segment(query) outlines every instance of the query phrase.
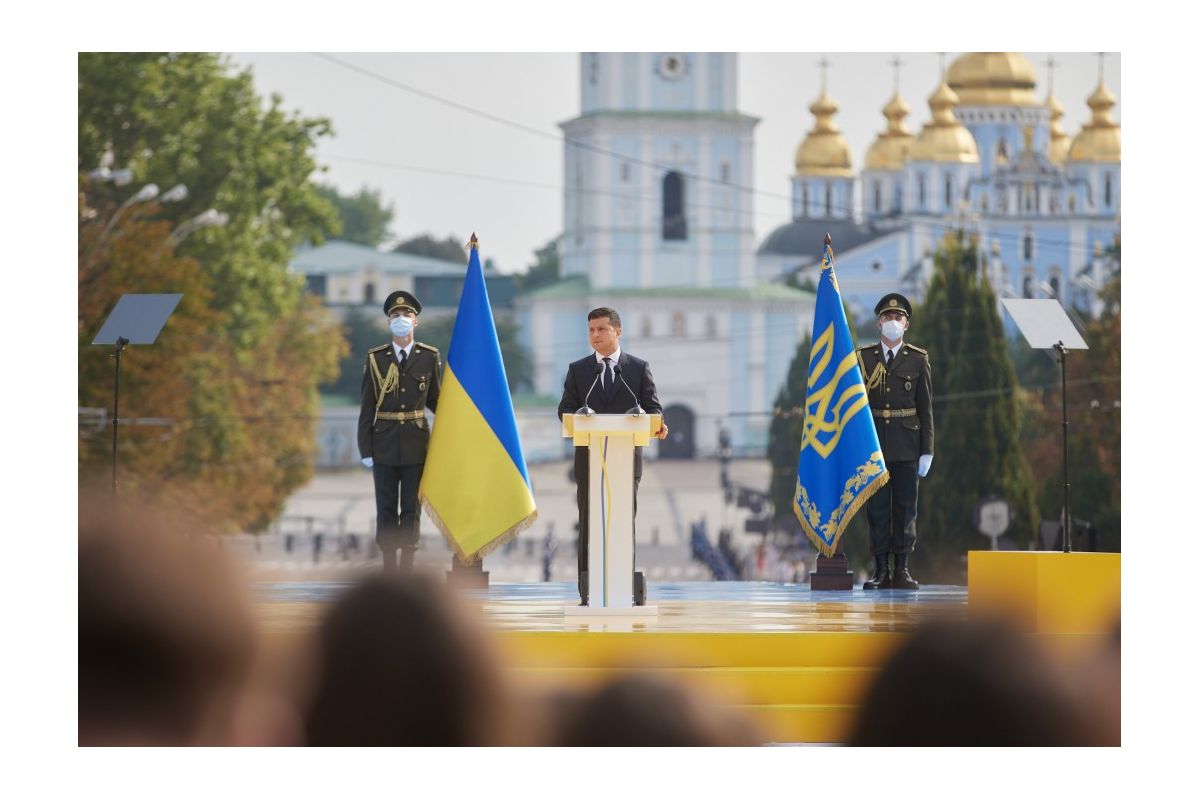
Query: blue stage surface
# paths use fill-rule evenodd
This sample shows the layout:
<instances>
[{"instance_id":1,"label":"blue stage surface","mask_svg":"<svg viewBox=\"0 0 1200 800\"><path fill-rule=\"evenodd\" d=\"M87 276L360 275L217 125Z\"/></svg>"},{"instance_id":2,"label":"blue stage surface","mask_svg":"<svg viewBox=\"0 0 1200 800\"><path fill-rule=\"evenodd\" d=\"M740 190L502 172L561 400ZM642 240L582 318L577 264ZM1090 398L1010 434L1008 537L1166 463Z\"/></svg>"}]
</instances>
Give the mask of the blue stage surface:
<instances>
[{"instance_id":1,"label":"blue stage surface","mask_svg":"<svg viewBox=\"0 0 1200 800\"><path fill-rule=\"evenodd\" d=\"M648 604L658 607L658 616L626 620L624 630L655 632L709 632L908 631L930 616L966 616L967 607L966 586L932 585L917 591L866 591L857 587L850 591L812 591L807 584L785 584L758 582L679 582L648 585ZM594 621L565 617L564 610L579 603L575 584L559 583L494 583L486 590L468 591L468 595L478 602L489 624L506 631L585 631L598 629ZM265 623L270 627L293 627L313 624L327 605L350 584L344 581L256 582L253 588Z\"/></svg>"}]
</instances>

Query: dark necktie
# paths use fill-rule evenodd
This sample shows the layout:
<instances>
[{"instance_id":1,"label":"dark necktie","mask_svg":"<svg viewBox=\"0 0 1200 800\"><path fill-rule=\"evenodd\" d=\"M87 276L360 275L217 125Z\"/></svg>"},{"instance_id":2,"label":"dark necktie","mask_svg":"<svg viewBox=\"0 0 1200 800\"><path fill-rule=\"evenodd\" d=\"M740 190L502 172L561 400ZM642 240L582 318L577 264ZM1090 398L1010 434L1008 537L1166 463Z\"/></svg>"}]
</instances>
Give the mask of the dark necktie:
<instances>
[{"instance_id":1,"label":"dark necktie","mask_svg":"<svg viewBox=\"0 0 1200 800\"><path fill-rule=\"evenodd\" d=\"M407 350L401 348L400 355L399 368L401 371L404 369L407 359Z\"/></svg>"},{"instance_id":2,"label":"dark necktie","mask_svg":"<svg viewBox=\"0 0 1200 800\"><path fill-rule=\"evenodd\" d=\"M602 359L605 366L602 378L602 391L606 394L610 393L613 381L611 373L611 360L608 356Z\"/></svg>"},{"instance_id":3,"label":"dark necktie","mask_svg":"<svg viewBox=\"0 0 1200 800\"><path fill-rule=\"evenodd\" d=\"M893 361L893 352L889 349L886 356L886 363L885 367L889 372Z\"/></svg>"}]
</instances>

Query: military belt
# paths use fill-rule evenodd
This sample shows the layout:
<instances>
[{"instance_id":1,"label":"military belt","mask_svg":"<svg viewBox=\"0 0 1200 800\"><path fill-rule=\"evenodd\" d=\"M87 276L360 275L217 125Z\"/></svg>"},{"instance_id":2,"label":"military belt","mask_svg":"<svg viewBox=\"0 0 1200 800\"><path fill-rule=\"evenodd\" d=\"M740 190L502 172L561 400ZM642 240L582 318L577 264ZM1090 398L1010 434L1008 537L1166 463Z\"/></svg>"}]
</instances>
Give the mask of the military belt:
<instances>
[{"instance_id":1,"label":"military belt","mask_svg":"<svg viewBox=\"0 0 1200 800\"><path fill-rule=\"evenodd\" d=\"M425 415L424 410L414 410L416 411L394 412L378 412L376 416L376 420L385 420L402 421L424 419Z\"/></svg>"},{"instance_id":2,"label":"military belt","mask_svg":"<svg viewBox=\"0 0 1200 800\"><path fill-rule=\"evenodd\" d=\"M915 416L917 413L917 408L889 409L876 409L872 408L872 415L877 418L885 418L883 419Z\"/></svg>"}]
</instances>

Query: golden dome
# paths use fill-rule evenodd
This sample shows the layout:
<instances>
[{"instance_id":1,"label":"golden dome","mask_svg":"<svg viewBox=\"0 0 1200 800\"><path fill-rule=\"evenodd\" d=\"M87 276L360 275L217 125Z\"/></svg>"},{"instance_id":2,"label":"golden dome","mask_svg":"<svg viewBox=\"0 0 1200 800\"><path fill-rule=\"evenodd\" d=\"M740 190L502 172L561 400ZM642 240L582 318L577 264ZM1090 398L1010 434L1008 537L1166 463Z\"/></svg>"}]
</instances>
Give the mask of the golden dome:
<instances>
[{"instance_id":1,"label":"golden dome","mask_svg":"<svg viewBox=\"0 0 1200 800\"><path fill-rule=\"evenodd\" d=\"M1044 103L1051 113L1049 159L1052 163L1061 165L1066 161L1071 142L1071 137L1062 128L1061 120L1064 115L1063 107L1056 97L1051 92Z\"/></svg>"},{"instance_id":2,"label":"golden dome","mask_svg":"<svg viewBox=\"0 0 1200 800\"><path fill-rule=\"evenodd\" d=\"M932 113L932 121L926 124L909 149L908 158L912 161L927 161L969 163L979 163L979 157L976 143L971 133L955 118L953 109L959 98L944 81L928 100Z\"/></svg>"},{"instance_id":3,"label":"golden dome","mask_svg":"<svg viewBox=\"0 0 1200 800\"><path fill-rule=\"evenodd\" d=\"M839 108L823 88L821 96L808 108L816 118L815 125L797 149L795 156L796 175L806 175L844 177L853 177L850 148L834 122L833 117Z\"/></svg>"},{"instance_id":4,"label":"golden dome","mask_svg":"<svg viewBox=\"0 0 1200 800\"><path fill-rule=\"evenodd\" d=\"M1093 113L1092 120L1084 125L1072 143L1068 155L1068 160L1076 162L1120 163L1121 145L1120 125L1111 117L1111 110L1116 101L1115 97L1102 82L1087 102Z\"/></svg>"},{"instance_id":5,"label":"golden dome","mask_svg":"<svg viewBox=\"0 0 1200 800\"><path fill-rule=\"evenodd\" d=\"M883 109L884 116L888 119L888 128L880 134L867 151L865 162L865 170L899 170L903 168L904 162L914 139L913 135L907 130L904 121L910 109L897 92Z\"/></svg>"},{"instance_id":6,"label":"golden dome","mask_svg":"<svg viewBox=\"0 0 1200 800\"><path fill-rule=\"evenodd\" d=\"M1036 106L1037 102L1033 93L1036 83L1032 64L1021 53L1001 52L965 53L952 63L947 73L946 81L959 97L959 104L964 106L1001 105Z\"/></svg>"}]
</instances>

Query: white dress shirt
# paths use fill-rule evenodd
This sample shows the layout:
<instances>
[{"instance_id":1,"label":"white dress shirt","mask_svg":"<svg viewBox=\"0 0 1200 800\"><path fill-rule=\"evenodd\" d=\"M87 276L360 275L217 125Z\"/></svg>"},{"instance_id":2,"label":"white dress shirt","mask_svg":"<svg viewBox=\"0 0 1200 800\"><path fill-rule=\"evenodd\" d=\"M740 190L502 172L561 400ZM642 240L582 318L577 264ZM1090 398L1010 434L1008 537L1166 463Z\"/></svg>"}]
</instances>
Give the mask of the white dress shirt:
<instances>
[{"instance_id":1,"label":"white dress shirt","mask_svg":"<svg viewBox=\"0 0 1200 800\"><path fill-rule=\"evenodd\" d=\"M411 357L411 352L415 342L415 338L412 342L411 340L408 345L403 347L399 345L393 340L393 347L397 363L403 362L406 358ZM407 355L402 356L402 352Z\"/></svg>"},{"instance_id":2,"label":"white dress shirt","mask_svg":"<svg viewBox=\"0 0 1200 800\"><path fill-rule=\"evenodd\" d=\"M597 362L603 364L605 357L610 359L607 369L607 374L602 374L601 381L601 386L606 388L608 384L606 382L610 381L616 383L615 367L617 366L621 353L619 346L610 356L603 356L597 352L594 353Z\"/></svg>"},{"instance_id":3,"label":"white dress shirt","mask_svg":"<svg viewBox=\"0 0 1200 800\"><path fill-rule=\"evenodd\" d=\"M903 344L903 339L894 347L890 348L881 339L881 344L885 366L886 366L888 361L886 353L891 352L894 360Z\"/></svg>"}]
</instances>

